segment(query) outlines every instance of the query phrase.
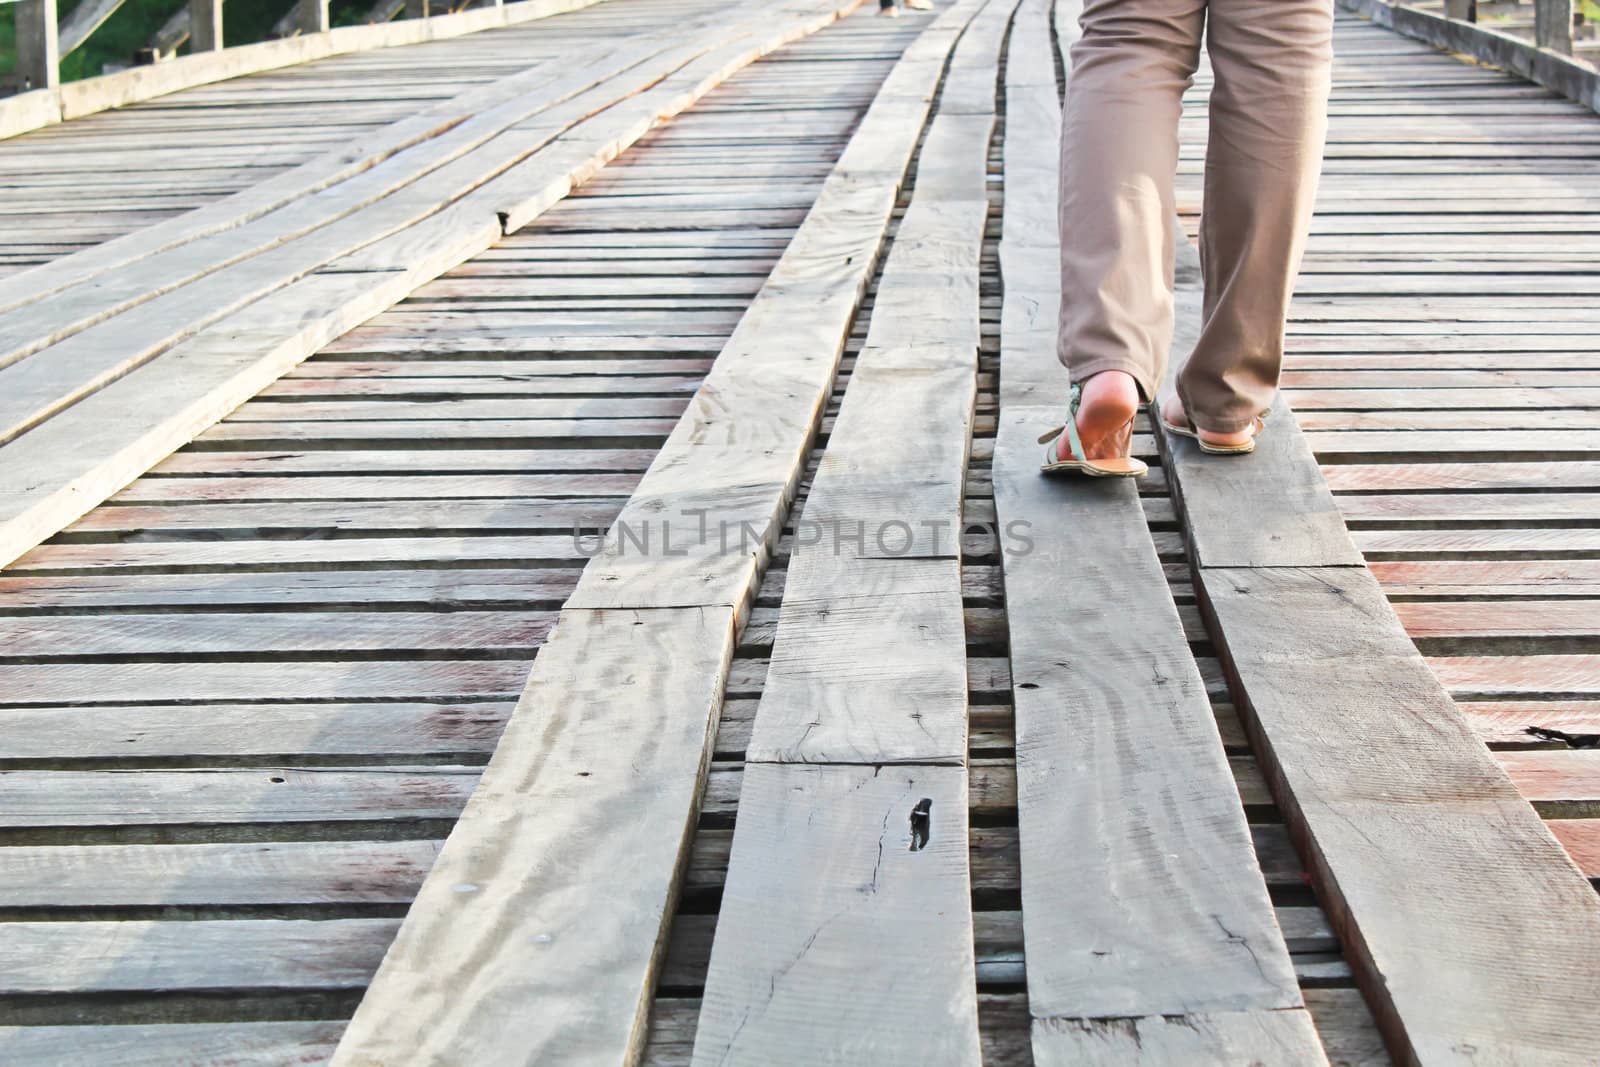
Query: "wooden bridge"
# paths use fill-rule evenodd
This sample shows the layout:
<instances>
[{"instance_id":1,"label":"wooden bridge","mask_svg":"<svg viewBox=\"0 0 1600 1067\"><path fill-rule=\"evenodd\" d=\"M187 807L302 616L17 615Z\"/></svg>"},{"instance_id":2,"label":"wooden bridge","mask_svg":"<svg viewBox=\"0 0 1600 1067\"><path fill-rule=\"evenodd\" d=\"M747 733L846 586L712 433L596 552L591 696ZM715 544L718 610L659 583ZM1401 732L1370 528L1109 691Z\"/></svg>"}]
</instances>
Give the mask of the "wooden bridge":
<instances>
[{"instance_id":1,"label":"wooden bridge","mask_svg":"<svg viewBox=\"0 0 1600 1067\"><path fill-rule=\"evenodd\" d=\"M891 21L852 0L524 2L329 31L324 0L301 35L69 83L54 78L53 0L18 8L28 88L0 108L0 607L0 1062L8 1064L1371 1064L1582 1065L1600 1054L1600 288L1600 84L1559 5L1441 8L1343 0L1327 176L1293 315L1284 395L1255 456L1214 461L1142 424L1134 447L1155 469L1140 484L1042 481L1034 437L1061 418L1066 380L1055 359L1057 123L1073 0L956 0ZM1182 127L1181 224L1200 212L1206 72ZM1198 263L1185 242L1177 264L1180 357L1198 316ZM193 6L200 43L220 44L217 2Z\"/></svg>"}]
</instances>

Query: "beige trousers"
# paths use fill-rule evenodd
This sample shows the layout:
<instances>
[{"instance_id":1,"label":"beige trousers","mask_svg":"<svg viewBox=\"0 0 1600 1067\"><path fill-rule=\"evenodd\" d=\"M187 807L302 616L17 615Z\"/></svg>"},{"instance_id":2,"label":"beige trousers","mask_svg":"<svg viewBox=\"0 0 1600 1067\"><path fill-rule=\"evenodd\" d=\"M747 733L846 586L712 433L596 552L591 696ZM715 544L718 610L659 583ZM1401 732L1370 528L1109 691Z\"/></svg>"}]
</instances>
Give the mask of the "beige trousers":
<instances>
[{"instance_id":1,"label":"beige trousers","mask_svg":"<svg viewBox=\"0 0 1600 1067\"><path fill-rule=\"evenodd\" d=\"M1331 62L1332 0L1084 0L1081 38L1071 49L1072 70L1064 117L1060 216L1064 286L1058 354L1076 382L1110 368L1129 372L1150 400L1162 381L1173 328L1173 222L1180 100L1198 64L1203 28L1215 78L1210 104L1200 249L1205 279L1204 322L1198 345L1177 378L1179 393L1196 425L1215 432L1238 432L1271 404L1277 386L1288 306L1308 230L1324 143Z\"/></svg>"}]
</instances>

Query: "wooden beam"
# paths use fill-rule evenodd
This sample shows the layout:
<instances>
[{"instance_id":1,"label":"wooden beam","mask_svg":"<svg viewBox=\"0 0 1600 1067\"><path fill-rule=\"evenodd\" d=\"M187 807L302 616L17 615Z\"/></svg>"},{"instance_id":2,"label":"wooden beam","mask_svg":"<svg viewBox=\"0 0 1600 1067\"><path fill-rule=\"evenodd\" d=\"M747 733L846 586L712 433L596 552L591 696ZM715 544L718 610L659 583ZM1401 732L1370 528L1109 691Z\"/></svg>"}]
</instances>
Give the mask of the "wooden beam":
<instances>
[{"instance_id":1,"label":"wooden beam","mask_svg":"<svg viewBox=\"0 0 1600 1067\"><path fill-rule=\"evenodd\" d=\"M64 56L73 52L102 24L123 5L124 0L85 0L73 9L61 23L59 31L60 54Z\"/></svg>"},{"instance_id":2,"label":"wooden beam","mask_svg":"<svg viewBox=\"0 0 1600 1067\"><path fill-rule=\"evenodd\" d=\"M60 59L57 0L21 0L15 6L16 74L25 90L54 90L59 84Z\"/></svg>"},{"instance_id":3,"label":"wooden beam","mask_svg":"<svg viewBox=\"0 0 1600 1067\"><path fill-rule=\"evenodd\" d=\"M1002 279L1000 408L993 466L997 525L1028 530L1029 550L1002 554L1015 713L1024 936L1034 1059L1040 1064L1153 1062L1220 1065L1258 1058L1265 1062L1325 1063L1254 853L1248 825L1202 681L1132 481L1053 481L1040 476L1038 433L1061 420L1069 381L1055 354L1061 268L1055 214L1061 122L1047 0L1025 0L1012 31L1006 66L1005 208L1000 249Z\"/></svg>"},{"instance_id":4,"label":"wooden beam","mask_svg":"<svg viewBox=\"0 0 1600 1067\"><path fill-rule=\"evenodd\" d=\"M1534 0L1535 28L1535 40L1538 48L1551 50L1561 55L1571 55L1573 46L1572 32L1574 8L1573 0Z\"/></svg>"},{"instance_id":5,"label":"wooden beam","mask_svg":"<svg viewBox=\"0 0 1600 1067\"><path fill-rule=\"evenodd\" d=\"M405 0L404 17L409 19L426 18L432 14L431 7L431 0Z\"/></svg>"},{"instance_id":6,"label":"wooden beam","mask_svg":"<svg viewBox=\"0 0 1600 1067\"><path fill-rule=\"evenodd\" d=\"M224 47L223 18L223 0L189 0L191 53L219 50Z\"/></svg>"},{"instance_id":7,"label":"wooden beam","mask_svg":"<svg viewBox=\"0 0 1600 1067\"><path fill-rule=\"evenodd\" d=\"M330 13L330 0L299 0L300 26L302 32L309 34L326 32L331 28Z\"/></svg>"},{"instance_id":8,"label":"wooden beam","mask_svg":"<svg viewBox=\"0 0 1600 1067\"><path fill-rule=\"evenodd\" d=\"M148 41L147 49L160 61L166 61L175 55L178 48L190 38L193 24L194 13L190 5L186 4L177 9L157 30Z\"/></svg>"}]
</instances>

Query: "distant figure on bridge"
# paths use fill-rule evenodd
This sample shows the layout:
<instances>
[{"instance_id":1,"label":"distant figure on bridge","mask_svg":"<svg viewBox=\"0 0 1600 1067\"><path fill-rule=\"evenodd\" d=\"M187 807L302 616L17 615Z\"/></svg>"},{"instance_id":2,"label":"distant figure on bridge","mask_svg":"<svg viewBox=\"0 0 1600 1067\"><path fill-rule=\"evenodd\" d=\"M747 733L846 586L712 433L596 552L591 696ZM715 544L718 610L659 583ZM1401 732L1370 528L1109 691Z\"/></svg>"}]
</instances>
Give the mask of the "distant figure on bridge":
<instances>
[{"instance_id":1,"label":"distant figure on bridge","mask_svg":"<svg viewBox=\"0 0 1600 1067\"><path fill-rule=\"evenodd\" d=\"M900 12L896 0L880 0L879 15L890 17L898 17ZM928 0L902 0L904 7L913 10L924 11L933 9L933 4Z\"/></svg>"},{"instance_id":2,"label":"distant figure on bridge","mask_svg":"<svg viewBox=\"0 0 1600 1067\"><path fill-rule=\"evenodd\" d=\"M1059 354L1074 383L1069 415L1078 432L1061 434L1047 448L1045 468L1101 475L1142 475L1145 464L1128 456L1133 418L1141 402L1152 402L1163 379L1173 328L1174 179L1178 161L1180 101L1198 65L1203 30L1214 73L1200 240L1205 287L1202 333L1192 355L1177 377L1177 393L1160 412L1170 430L1198 438L1202 450L1222 454L1251 452L1277 388L1288 308L1309 225L1325 141L1332 55L1333 0L1084 0L1081 39L1073 46L1063 129L1060 218L1063 274Z\"/></svg>"}]
</instances>

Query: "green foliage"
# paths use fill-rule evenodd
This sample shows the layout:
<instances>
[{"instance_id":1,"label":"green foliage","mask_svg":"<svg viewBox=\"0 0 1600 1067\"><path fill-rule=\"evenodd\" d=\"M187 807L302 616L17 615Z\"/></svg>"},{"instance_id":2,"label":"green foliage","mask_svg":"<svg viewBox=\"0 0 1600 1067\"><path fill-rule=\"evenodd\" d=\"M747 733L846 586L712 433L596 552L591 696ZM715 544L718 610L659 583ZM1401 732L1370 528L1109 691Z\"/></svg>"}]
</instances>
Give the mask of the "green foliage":
<instances>
[{"instance_id":1,"label":"green foliage","mask_svg":"<svg viewBox=\"0 0 1600 1067\"><path fill-rule=\"evenodd\" d=\"M125 65L130 64L136 51L147 46L150 39L185 0L125 0L121 7L115 12L77 49L62 58L61 73L62 80L76 80L101 74L106 64Z\"/></svg>"}]
</instances>

